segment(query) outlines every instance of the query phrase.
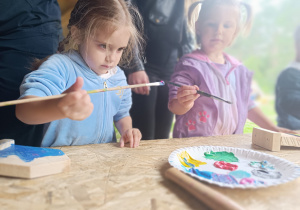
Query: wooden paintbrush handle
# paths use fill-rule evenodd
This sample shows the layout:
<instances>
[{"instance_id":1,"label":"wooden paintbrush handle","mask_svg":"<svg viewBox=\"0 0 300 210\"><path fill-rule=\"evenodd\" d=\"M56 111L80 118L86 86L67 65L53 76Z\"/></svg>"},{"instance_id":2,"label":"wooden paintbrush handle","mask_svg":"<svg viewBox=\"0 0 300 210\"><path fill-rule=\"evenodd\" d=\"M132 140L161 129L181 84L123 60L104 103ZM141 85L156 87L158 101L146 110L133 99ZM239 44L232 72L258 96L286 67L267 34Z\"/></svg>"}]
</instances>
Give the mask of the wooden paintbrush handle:
<instances>
[{"instance_id":1,"label":"wooden paintbrush handle","mask_svg":"<svg viewBox=\"0 0 300 210\"><path fill-rule=\"evenodd\" d=\"M194 179L188 175L182 172L177 169L173 167L165 171L165 177L173 181L185 189L193 195L204 203L209 207L213 209L234 210L239 210L244 209L239 205L235 202L226 196L215 190L201 183L201 182Z\"/></svg>"},{"instance_id":2,"label":"wooden paintbrush handle","mask_svg":"<svg viewBox=\"0 0 300 210\"><path fill-rule=\"evenodd\" d=\"M14 100L10 101L0 102L0 107L14 105L26 103L41 101L53 99L61 98L65 96L67 94L59 94L61 95L56 95L50 96L40 97L24 99ZM87 91L88 94L96 93L101 92L111 91L118 90L134 88L148 86L163 86L164 84L164 82L162 80L161 82L157 82L140 84L124 86L113 87L111 88L99 89Z\"/></svg>"},{"instance_id":3,"label":"wooden paintbrush handle","mask_svg":"<svg viewBox=\"0 0 300 210\"><path fill-rule=\"evenodd\" d=\"M29 98L25 99L11 100L13 101L0 102L0 107L5 106L15 105L20 104L34 102L48 100L61 98L65 96L67 94L59 94L61 95L56 95L41 97Z\"/></svg>"}]
</instances>

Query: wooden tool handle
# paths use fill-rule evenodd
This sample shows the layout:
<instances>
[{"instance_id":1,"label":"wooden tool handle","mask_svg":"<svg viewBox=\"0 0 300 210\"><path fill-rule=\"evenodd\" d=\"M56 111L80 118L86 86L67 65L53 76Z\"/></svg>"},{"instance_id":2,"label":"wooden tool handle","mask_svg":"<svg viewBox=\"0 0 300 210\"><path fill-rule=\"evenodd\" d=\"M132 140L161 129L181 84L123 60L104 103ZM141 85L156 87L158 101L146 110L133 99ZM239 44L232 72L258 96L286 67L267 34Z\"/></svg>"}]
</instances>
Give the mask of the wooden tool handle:
<instances>
[{"instance_id":1,"label":"wooden tool handle","mask_svg":"<svg viewBox=\"0 0 300 210\"><path fill-rule=\"evenodd\" d=\"M228 210L239 210L244 209L239 205L235 202L226 196L211 188L207 186L187 175L175 168L171 168L165 171L165 177L173 181L178 184L189 192L204 203L209 207L213 209L216 209L221 210L219 209Z\"/></svg>"}]
</instances>

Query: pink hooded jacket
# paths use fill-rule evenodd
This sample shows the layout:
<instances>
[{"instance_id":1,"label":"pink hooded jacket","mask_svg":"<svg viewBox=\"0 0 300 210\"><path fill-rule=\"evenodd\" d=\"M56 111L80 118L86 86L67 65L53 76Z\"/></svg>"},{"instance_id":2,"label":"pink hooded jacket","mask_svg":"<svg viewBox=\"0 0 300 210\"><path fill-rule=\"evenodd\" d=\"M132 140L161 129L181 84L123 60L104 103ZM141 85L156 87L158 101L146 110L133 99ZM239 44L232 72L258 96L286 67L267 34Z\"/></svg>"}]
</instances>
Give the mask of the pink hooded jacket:
<instances>
[{"instance_id":1,"label":"pink hooded jacket","mask_svg":"<svg viewBox=\"0 0 300 210\"><path fill-rule=\"evenodd\" d=\"M176 120L173 132L173 138L179 138L201 136L221 135L215 130L219 115L223 111L225 115L227 110L232 109L228 106L236 106L237 112L237 125L234 134L238 134L243 133L243 128L247 118L249 101L251 90L251 82L253 73L248 70L245 66L236 59L224 53L227 62L230 62L231 68L225 77L219 73L215 64L210 61L208 57L199 50L197 50L188 55L183 56L177 64L174 72L170 81L183 85L198 85L200 90L233 102L232 105L224 103L217 103L214 99L203 96L200 96L195 102L193 108L189 110L186 114L180 115L176 115ZM178 87L169 85L169 101L176 98ZM235 74L235 86L234 91L230 84L228 78L230 74Z\"/></svg>"}]
</instances>

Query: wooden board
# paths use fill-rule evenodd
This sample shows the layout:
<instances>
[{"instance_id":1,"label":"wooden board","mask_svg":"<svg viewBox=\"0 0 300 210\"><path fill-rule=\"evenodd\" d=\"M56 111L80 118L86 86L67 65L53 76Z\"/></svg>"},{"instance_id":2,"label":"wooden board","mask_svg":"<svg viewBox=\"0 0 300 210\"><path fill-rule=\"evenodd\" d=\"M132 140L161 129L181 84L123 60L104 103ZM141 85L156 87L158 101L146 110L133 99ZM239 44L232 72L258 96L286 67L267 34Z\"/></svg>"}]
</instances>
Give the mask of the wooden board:
<instances>
[{"instance_id":1,"label":"wooden board","mask_svg":"<svg viewBox=\"0 0 300 210\"><path fill-rule=\"evenodd\" d=\"M259 128L253 128L252 139L252 143L259 146L272 151L280 151L281 146L287 146L300 147L300 137L297 137L292 135L281 133L276 132L265 129Z\"/></svg>"},{"instance_id":2,"label":"wooden board","mask_svg":"<svg viewBox=\"0 0 300 210\"><path fill-rule=\"evenodd\" d=\"M33 178L55 174L60 173L69 169L70 165L70 159L62 151L57 149L43 148L25 146L15 145L13 140L9 139L0 140L0 175L5 176L17 177L22 178Z\"/></svg>"}]
</instances>

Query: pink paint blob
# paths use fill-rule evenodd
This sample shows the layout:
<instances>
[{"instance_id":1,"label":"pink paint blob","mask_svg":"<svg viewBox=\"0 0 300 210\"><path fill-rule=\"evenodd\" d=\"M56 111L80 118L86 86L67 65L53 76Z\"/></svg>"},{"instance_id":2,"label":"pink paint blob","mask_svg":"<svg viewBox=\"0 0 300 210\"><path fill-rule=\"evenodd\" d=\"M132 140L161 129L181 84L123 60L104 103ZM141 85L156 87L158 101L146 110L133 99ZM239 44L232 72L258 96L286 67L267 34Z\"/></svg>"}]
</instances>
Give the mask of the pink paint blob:
<instances>
[{"instance_id":1,"label":"pink paint blob","mask_svg":"<svg viewBox=\"0 0 300 210\"><path fill-rule=\"evenodd\" d=\"M252 184L250 185L255 184L255 180L252 178L244 178L240 180L239 184L247 185L248 184Z\"/></svg>"}]
</instances>

